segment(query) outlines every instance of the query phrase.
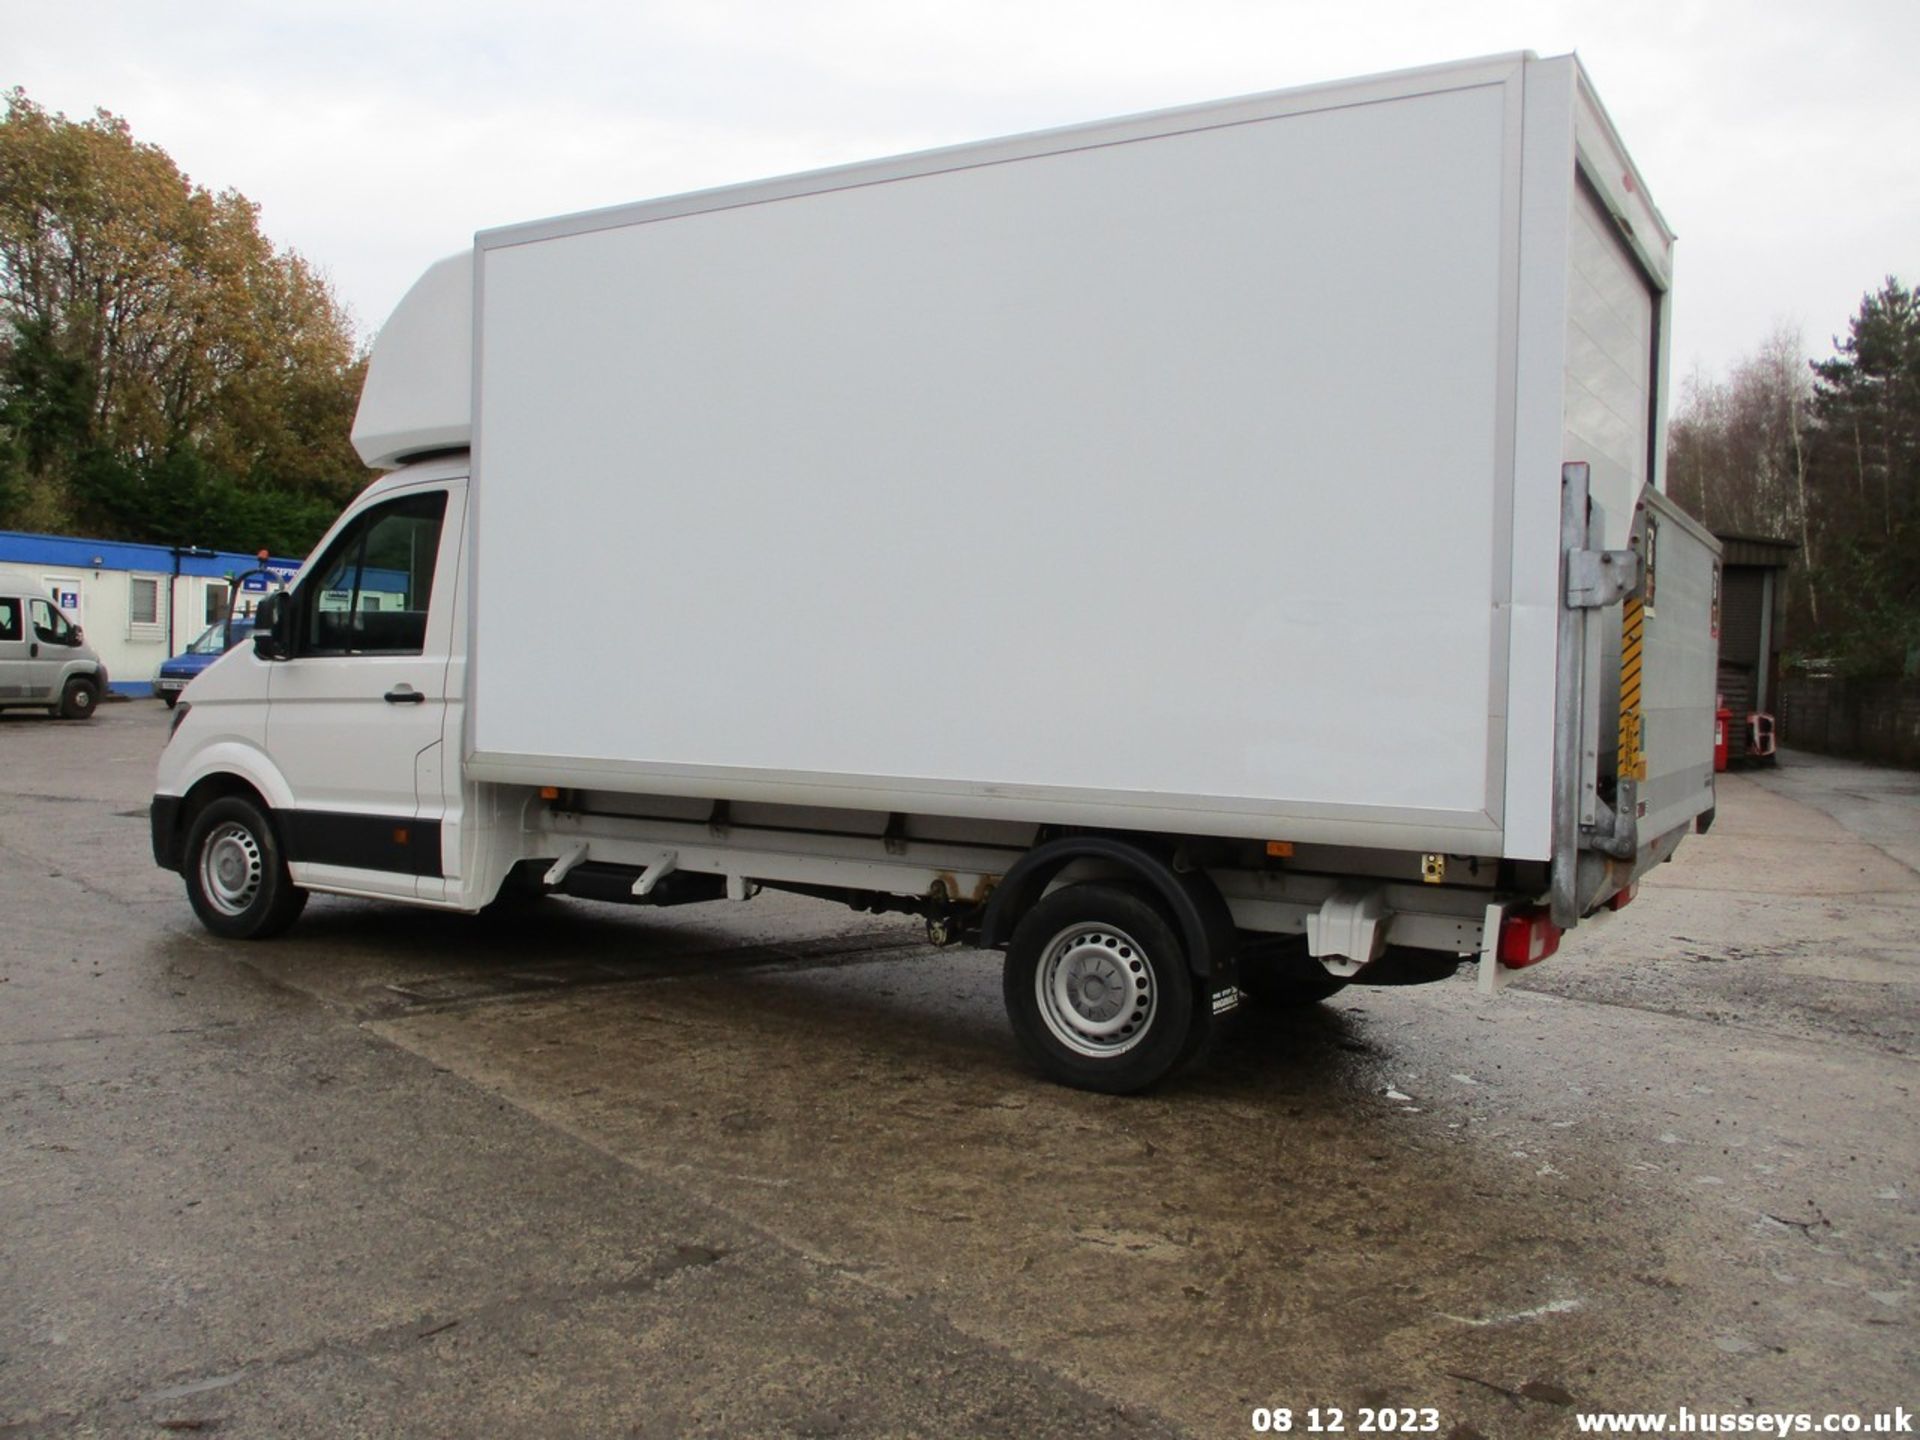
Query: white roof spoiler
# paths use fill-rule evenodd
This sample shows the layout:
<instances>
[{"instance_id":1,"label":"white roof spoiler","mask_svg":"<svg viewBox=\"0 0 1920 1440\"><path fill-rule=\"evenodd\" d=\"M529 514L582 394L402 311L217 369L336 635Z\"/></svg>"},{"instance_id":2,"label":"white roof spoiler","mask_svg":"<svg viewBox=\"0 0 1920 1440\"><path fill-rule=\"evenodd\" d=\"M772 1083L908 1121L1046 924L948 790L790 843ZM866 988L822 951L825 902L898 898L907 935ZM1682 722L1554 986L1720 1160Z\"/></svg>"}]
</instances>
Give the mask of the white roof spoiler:
<instances>
[{"instance_id":1,"label":"white roof spoiler","mask_svg":"<svg viewBox=\"0 0 1920 1440\"><path fill-rule=\"evenodd\" d=\"M472 426L473 255L470 250L441 260L429 268L400 301L374 342L351 439L362 461L372 468L391 469L423 453L470 446Z\"/></svg>"}]
</instances>

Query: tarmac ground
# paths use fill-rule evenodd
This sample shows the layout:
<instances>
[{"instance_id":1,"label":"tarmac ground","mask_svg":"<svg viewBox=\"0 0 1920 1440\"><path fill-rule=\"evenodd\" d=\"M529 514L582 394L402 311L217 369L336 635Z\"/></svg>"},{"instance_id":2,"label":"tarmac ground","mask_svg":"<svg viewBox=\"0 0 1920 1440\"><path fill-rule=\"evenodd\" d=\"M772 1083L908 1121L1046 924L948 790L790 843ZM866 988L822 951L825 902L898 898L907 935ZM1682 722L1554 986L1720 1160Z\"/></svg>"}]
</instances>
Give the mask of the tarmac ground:
<instances>
[{"instance_id":1,"label":"tarmac ground","mask_svg":"<svg viewBox=\"0 0 1920 1440\"><path fill-rule=\"evenodd\" d=\"M1920 1397L1920 1114L1920 776L1789 752L1777 769L1724 776L1717 818L1619 914L1570 934L1558 955L1491 1000L1469 983L1346 991L1304 1014L1233 1016L1206 1067L1135 1099L1054 1088L1024 1062L1001 1013L997 956L927 947L920 926L786 897L654 911L555 900L503 921L318 896L287 938L251 946L212 939L149 852L146 805L168 715L148 700L106 707L87 725L0 714L0 1436L1244 1436L1274 1406L1365 1434L1361 1414L1405 1408L1453 1438L1570 1435L1583 1411L1882 1413Z\"/></svg>"}]
</instances>

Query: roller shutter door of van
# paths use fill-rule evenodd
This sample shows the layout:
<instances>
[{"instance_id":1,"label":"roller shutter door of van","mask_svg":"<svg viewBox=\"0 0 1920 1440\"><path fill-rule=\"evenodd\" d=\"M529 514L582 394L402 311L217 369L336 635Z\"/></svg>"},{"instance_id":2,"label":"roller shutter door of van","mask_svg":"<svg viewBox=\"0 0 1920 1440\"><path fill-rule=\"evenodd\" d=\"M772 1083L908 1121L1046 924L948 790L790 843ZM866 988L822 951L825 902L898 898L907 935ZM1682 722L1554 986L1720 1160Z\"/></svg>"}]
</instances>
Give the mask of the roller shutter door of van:
<instances>
[{"instance_id":1,"label":"roller shutter door of van","mask_svg":"<svg viewBox=\"0 0 1920 1440\"><path fill-rule=\"evenodd\" d=\"M1565 383L1565 459L1590 463L1592 494L1608 511L1608 544L1624 544L1632 508L1649 476L1651 401L1656 346L1655 291L1612 220L1584 181L1576 186L1570 245L1567 368Z\"/></svg>"}]
</instances>

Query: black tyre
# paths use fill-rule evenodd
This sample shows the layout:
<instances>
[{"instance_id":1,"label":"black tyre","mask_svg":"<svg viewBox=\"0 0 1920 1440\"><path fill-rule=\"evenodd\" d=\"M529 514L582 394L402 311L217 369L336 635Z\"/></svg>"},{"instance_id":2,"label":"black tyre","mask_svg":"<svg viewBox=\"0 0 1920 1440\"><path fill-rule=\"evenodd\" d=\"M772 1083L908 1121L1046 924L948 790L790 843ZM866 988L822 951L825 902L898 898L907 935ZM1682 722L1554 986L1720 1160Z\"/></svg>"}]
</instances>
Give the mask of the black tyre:
<instances>
[{"instance_id":1,"label":"black tyre","mask_svg":"<svg viewBox=\"0 0 1920 1440\"><path fill-rule=\"evenodd\" d=\"M1319 1003L1345 989L1350 981L1329 975L1308 953L1304 936L1285 939L1266 939L1243 946L1239 955L1238 986L1253 1008L1275 1010L1300 1008Z\"/></svg>"},{"instance_id":2,"label":"black tyre","mask_svg":"<svg viewBox=\"0 0 1920 1440\"><path fill-rule=\"evenodd\" d=\"M224 938L263 939L281 934L297 919L307 902L307 892L292 885L277 837L264 812L249 798L227 797L210 802L191 823L185 854L185 884L192 906L206 928Z\"/></svg>"},{"instance_id":3,"label":"black tyre","mask_svg":"<svg viewBox=\"0 0 1920 1440\"><path fill-rule=\"evenodd\" d=\"M98 704L99 693L97 685L92 680L76 677L68 680L63 689L57 712L61 719L91 719Z\"/></svg>"},{"instance_id":4,"label":"black tyre","mask_svg":"<svg viewBox=\"0 0 1920 1440\"><path fill-rule=\"evenodd\" d=\"M175 691L171 691L162 693L161 697L166 707L171 710L177 705L179 697L179 692Z\"/></svg>"},{"instance_id":5,"label":"black tyre","mask_svg":"<svg viewBox=\"0 0 1920 1440\"><path fill-rule=\"evenodd\" d=\"M1185 950L1171 924L1143 894L1116 884L1084 883L1060 889L1039 901L1015 927L1003 968L1004 999L1012 1025L1023 1046L1050 1078L1076 1088L1115 1094L1137 1093L1167 1076L1203 1048L1211 1014L1198 996Z\"/></svg>"}]
</instances>

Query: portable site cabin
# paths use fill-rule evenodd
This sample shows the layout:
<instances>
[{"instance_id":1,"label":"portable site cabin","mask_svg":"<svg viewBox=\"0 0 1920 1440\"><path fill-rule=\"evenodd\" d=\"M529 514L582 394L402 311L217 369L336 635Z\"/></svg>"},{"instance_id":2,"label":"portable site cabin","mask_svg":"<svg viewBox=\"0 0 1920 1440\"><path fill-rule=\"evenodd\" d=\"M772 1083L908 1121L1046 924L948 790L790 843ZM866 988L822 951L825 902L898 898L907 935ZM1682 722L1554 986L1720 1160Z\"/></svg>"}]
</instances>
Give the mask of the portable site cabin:
<instances>
[{"instance_id":1,"label":"portable site cabin","mask_svg":"<svg viewBox=\"0 0 1920 1440\"><path fill-rule=\"evenodd\" d=\"M196 547L155 545L0 530L0 585L48 597L82 628L107 669L111 690L124 696L150 696L158 664L185 647L207 625L225 617L236 579L262 565L258 556ZM282 581L292 578L300 561L270 557L266 566ZM266 593L265 577L254 576L260 594Z\"/></svg>"}]
</instances>

